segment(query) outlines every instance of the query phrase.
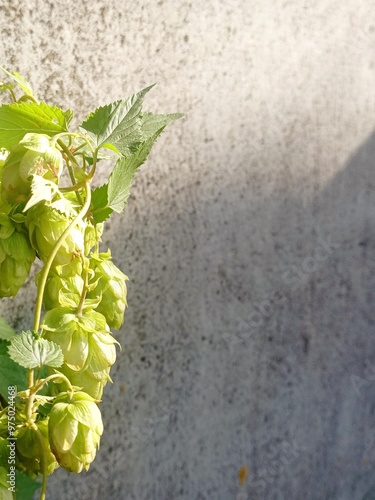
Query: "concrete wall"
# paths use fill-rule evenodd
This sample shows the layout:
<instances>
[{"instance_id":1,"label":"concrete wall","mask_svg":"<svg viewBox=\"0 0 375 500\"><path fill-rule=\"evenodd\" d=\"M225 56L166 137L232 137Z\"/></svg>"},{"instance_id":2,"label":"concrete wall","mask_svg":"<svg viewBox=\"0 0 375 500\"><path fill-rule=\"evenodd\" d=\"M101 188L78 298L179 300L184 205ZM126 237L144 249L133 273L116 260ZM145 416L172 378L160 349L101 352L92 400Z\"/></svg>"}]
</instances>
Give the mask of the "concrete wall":
<instances>
[{"instance_id":1,"label":"concrete wall","mask_svg":"<svg viewBox=\"0 0 375 500\"><path fill-rule=\"evenodd\" d=\"M375 160L375 2L270 0L144 1L0 0L1 38L0 63L25 75L47 102L73 107L79 120L91 109L158 82L147 99L148 108L161 112L185 111L187 117L166 131L136 181L126 212L109 223L103 242L111 246L116 263L131 277L126 325L117 336L123 347L113 371L114 384L106 389L102 409L106 428L98 458L89 472L76 477L60 470L49 480L48 499L217 500L370 500L375 498L375 366L375 252ZM32 278L15 301L2 301L1 312L17 327L30 327L35 293ZM241 486L237 473L245 465L250 472Z\"/></svg>"}]
</instances>

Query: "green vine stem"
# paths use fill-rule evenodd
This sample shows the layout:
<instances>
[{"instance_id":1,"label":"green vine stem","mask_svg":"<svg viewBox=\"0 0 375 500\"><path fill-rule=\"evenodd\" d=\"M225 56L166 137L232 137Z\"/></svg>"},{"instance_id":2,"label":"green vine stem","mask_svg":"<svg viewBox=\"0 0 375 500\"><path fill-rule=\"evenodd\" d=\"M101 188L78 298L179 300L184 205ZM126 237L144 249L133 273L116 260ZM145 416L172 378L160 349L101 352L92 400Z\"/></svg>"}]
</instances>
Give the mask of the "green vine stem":
<instances>
[{"instance_id":1,"label":"green vine stem","mask_svg":"<svg viewBox=\"0 0 375 500\"><path fill-rule=\"evenodd\" d=\"M32 389L32 391L34 395L46 384L55 379L60 379L64 381L67 385L68 389L68 392L74 392L74 390L69 380L66 376L61 373L57 373L49 376L44 379L38 381L38 382Z\"/></svg>"}]
</instances>

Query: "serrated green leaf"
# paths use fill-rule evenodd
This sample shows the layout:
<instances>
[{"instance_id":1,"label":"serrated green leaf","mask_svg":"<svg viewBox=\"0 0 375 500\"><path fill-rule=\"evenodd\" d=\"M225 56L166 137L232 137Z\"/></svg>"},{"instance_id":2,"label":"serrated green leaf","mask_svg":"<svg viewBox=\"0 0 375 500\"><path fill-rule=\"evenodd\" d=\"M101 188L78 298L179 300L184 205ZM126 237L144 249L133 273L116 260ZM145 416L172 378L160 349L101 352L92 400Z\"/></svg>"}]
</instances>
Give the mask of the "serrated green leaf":
<instances>
[{"instance_id":1,"label":"serrated green leaf","mask_svg":"<svg viewBox=\"0 0 375 500\"><path fill-rule=\"evenodd\" d=\"M133 149L131 157L123 157L118 160L112 172L109 177L108 184L108 207L114 211L120 213L123 209L127 201L130 194L131 183L137 170L144 162L151 151L152 147L164 128L163 126L157 133L143 142Z\"/></svg>"},{"instance_id":2,"label":"serrated green leaf","mask_svg":"<svg viewBox=\"0 0 375 500\"><path fill-rule=\"evenodd\" d=\"M117 101L108 105L101 107L96 110L82 123L81 128L90 133L96 148L105 147L123 155L128 155L130 152L129 148L142 139L141 128L141 111L144 98L146 94L152 87L151 86L126 99Z\"/></svg>"},{"instance_id":3,"label":"serrated green leaf","mask_svg":"<svg viewBox=\"0 0 375 500\"><path fill-rule=\"evenodd\" d=\"M0 69L16 82L20 88L25 94L34 98L33 92L31 86L26 80L25 78L21 76L18 72L14 71L15 72L11 73L4 68L3 69L0 65Z\"/></svg>"},{"instance_id":4,"label":"serrated green leaf","mask_svg":"<svg viewBox=\"0 0 375 500\"><path fill-rule=\"evenodd\" d=\"M113 211L112 209L108 207L108 184L105 184L97 188L92 191L91 214L96 224L103 222L108 219Z\"/></svg>"},{"instance_id":5,"label":"serrated green leaf","mask_svg":"<svg viewBox=\"0 0 375 500\"><path fill-rule=\"evenodd\" d=\"M0 392L7 401L8 388L11 386L16 386L20 390L26 389L27 385L27 370L16 363L11 359L10 359L7 348L8 348L9 342L4 340L0 340Z\"/></svg>"},{"instance_id":6,"label":"serrated green leaf","mask_svg":"<svg viewBox=\"0 0 375 500\"><path fill-rule=\"evenodd\" d=\"M32 179L31 188L32 196L31 196L23 210L25 212L38 203L42 201L46 201L51 202L58 190L58 186L54 183L48 180L41 176L34 174Z\"/></svg>"},{"instance_id":7,"label":"serrated green leaf","mask_svg":"<svg viewBox=\"0 0 375 500\"><path fill-rule=\"evenodd\" d=\"M31 331L26 331L12 338L12 339L8 348L8 352L11 359L20 365L26 368L33 368L40 367L44 365L59 368L63 362L63 355L60 346L53 342L42 338L36 338Z\"/></svg>"},{"instance_id":8,"label":"serrated green leaf","mask_svg":"<svg viewBox=\"0 0 375 500\"><path fill-rule=\"evenodd\" d=\"M40 103L28 102L30 103L23 103L3 104L0 108L0 146L8 149L16 144L28 133L37 133L52 136L67 130L66 125L66 119L62 110L54 106L52 107L42 102Z\"/></svg>"},{"instance_id":9,"label":"serrated green leaf","mask_svg":"<svg viewBox=\"0 0 375 500\"><path fill-rule=\"evenodd\" d=\"M15 336L17 334L14 330L7 322L4 318L0 316L0 339L8 340Z\"/></svg>"},{"instance_id":10,"label":"serrated green leaf","mask_svg":"<svg viewBox=\"0 0 375 500\"><path fill-rule=\"evenodd\" d=\"M181 113L169 114L159 114L159 115L147 112L143 114L141 120L141 129L144 139L148 139L156 133L162 128L166 126L176 120L183 117L185 115Z\"/></svg>"}]
</instances>

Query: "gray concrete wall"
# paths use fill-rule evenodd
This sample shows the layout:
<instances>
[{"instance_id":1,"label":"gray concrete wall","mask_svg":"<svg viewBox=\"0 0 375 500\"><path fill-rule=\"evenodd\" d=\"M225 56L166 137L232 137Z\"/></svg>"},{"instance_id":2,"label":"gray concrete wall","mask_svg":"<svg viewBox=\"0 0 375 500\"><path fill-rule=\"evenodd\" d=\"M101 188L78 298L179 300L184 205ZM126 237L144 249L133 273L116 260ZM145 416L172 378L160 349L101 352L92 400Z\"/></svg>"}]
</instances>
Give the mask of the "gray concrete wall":
<instances>
[{"instance_id":1,"label":"gray concrete wall","mask_svg":"<svg viewBox=\"0 0 375 500\"><path fill-rule=\"evenodd\" d=\"M25 75L47 102L73 107L80 120L93 108L158 82L146 101L149 108L161 112L185 111L187 117L170 128L159 141L151 158L137 178L128 207L109 224L103 243L111 246L116 263L131 277L126 325L117 336L124 347L113 370L113 383L105 392L102 408L106 429L98 456L90 471L75 477L60 470L49 480L48 499L185 500L370 500L375 498L375 339L375 197L375 2L270 0L144 1L0 0L1 38L0 63ZM15 301L2 301L1 312L18 328L30 326L35 293L32 278ZM241 487L237 473L245 465L250 472Z\"/></svg>"}]
</instances>

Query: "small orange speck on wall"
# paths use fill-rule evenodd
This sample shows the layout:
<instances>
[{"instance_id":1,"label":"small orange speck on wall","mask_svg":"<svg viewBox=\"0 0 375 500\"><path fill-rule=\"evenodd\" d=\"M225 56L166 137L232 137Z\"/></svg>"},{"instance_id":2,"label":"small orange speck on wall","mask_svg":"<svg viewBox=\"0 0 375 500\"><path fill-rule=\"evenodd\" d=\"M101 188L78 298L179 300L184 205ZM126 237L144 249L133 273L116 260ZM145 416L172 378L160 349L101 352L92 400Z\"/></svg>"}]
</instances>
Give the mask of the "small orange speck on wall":
<instances>
[{"instance_id":1,"label":"small orange speck on wall","mask_svg":"<svg viewBox=\"0 0 375 500\"><path fill-rule=\"evenodd\" d=\"M248 470L247 466L243 466L239 469L238 473L238 477L240 485L242 486L245 484L248 474Z\"/></svg>"}]
</instances>

